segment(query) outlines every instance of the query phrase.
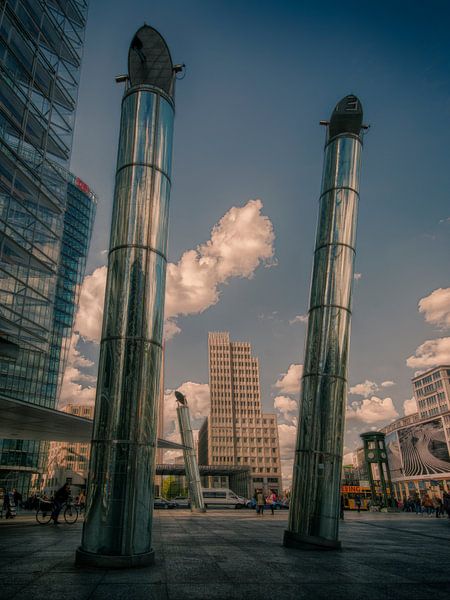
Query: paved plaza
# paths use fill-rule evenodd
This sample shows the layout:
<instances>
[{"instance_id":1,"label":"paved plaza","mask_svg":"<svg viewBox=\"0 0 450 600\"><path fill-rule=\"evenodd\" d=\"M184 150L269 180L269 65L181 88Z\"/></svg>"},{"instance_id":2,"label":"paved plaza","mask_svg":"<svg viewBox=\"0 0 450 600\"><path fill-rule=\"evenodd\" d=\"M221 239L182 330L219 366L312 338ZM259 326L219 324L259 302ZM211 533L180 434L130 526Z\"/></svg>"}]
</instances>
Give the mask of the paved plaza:
<instances>
[{"instance_id":1,"label":"paved plaza","mask_svg":"<svg viewBox=\"0 0 450 600\"><path fill-rule=\"evenodd\" d=\"M121 599L142 600L164 599L177 600L288 599L365 600L402 599L409 600L448 599L450 582L450 519L407 514L348 513L340 531L344 549L339 552L286 549L280 544L287 521L287 512L259 517L252 511L212 510L206 514L191 514L188 510L155 511L154 545L156 553L156 564L149 568L115 571L76 568L74 564L75 551L80 541L82 525L41 526L35 523L33 515L19 516L14 522L0 521L0 582L2 599L27 598L37 600L117 600Z\"/></svg>"}]
</instances>

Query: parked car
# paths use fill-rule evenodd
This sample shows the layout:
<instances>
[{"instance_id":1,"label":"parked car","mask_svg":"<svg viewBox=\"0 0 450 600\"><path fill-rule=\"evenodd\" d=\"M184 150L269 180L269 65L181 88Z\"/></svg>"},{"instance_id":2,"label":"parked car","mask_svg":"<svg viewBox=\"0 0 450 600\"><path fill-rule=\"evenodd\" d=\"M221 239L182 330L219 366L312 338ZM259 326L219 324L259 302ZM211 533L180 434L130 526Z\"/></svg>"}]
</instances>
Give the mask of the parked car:
<instances>
[{"instance_id":1,"label":"parked car","mask_svg":"<svg viewBox=\"0 0 450 600\"><path fill-rule=\"evenodd\" d=\"M176 508L179 506L175 503L177 502L170 501L165 498L161 496L154 498L154 507L155 509L159 508L166 509L171 509Z\"/></svg>"},{"instance_id":2,"label":"parked car","mask_svg":"<svg viewBox=\"0 0 450 600\"><path fill-rule=\"evenodd\" d=\"M173 499L173 501L177 506L179 508L190 508L191 505L189 497L179 496L178 496Z\"/></svg>"},{"instance_id":3,"label":"parked car","mask_svg":"<svg viewBox=\"0 0 450 600\"><path fill-rule=\"evenodd\" d=\"M230 488L202 488L203 497L206 508L213 506L232 506L237 509L246 507L246 499L237 495Z\"/></svg>"}]
</instances>

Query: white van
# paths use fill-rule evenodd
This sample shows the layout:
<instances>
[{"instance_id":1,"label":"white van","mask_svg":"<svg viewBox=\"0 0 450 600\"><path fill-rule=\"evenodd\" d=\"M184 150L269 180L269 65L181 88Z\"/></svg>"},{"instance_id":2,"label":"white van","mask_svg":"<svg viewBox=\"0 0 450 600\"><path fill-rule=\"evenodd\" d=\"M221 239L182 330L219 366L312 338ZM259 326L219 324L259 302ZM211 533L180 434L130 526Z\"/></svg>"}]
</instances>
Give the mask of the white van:
<instances>
[{"instance_id":1,"label":"white van","mask_svg":"<svg viewBox=\"0 0 450 600\"><path fill-rule=\"evenodd\" d=\"M228 488L202 488L202 490L205 507L212 506L233 506L237 509L244 508L246 505L246 499L235 494L233 491Z\"/></svg>"}]
</instances>

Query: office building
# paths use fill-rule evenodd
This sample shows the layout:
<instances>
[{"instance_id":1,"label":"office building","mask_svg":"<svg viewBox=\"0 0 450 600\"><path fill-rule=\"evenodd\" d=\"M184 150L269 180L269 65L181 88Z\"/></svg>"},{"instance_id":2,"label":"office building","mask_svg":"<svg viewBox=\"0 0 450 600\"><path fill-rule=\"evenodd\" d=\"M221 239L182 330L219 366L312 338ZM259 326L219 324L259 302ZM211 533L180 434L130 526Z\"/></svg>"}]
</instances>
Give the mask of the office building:
<instances>
[{"instance_id":1,"label":"office building","mask_svg":"<svg viewBox=\"0 0 450 600\"><path fill-rule=\"evenodd\" d=\"M267 494L271 488L277 493L282 493L282 487L279 444L277 422L275 414L262 412L258 358L252 356L251 344L247 342L232 342L228 332L210 332L208 337L209 379L211 401L210 414L203 424L199 433L198 453L200 465L241 466L251 468L251 493L258 488L262 488ZM211 477L208 485L219 487L227 487L222 477Z\"/></svg>"},{"instance_id":2,"label":"office building","mask_svg":"<svg viewBox=\"0 0 450 600\"><path fill-rule=\"evenodd\" d=\"M384 427L381 431L386 434L386 447L395 495L398 500L418 494L442 495L443 491L450 491L450 365L443 365L431 369L412 379L413 389L418 408L417 412L403 417Z\"/></svg>"},{"instance_id":3,"label":"office building","mask_svg":"<svg viewBox=\"0 0 450 600\"><path fill-rule=\"evenodd\" d=\"M429 370L412 379L414 397L417 405L419 416L423 418L435 416L441 414L450 410L450 365L445 366L439 366Z\"/></svg>"},{"instance_id":4,"label":"office building","mask_svg":"<svg viewBox=\"0 0 450 600\"><path fill-rule=\"evenodd\" d=\"M49 496L67 482L71 485L72 496L76 496L81 490L85 490L87 481L90 450L90 444L86 442L51 442L48 455L47 470L43 478L42 487ZM90 419L93 419L94 413L94 406L86 404L75 405L73 404L67 404L62 410L67 413Z\"/></svg>"},{"instance_id":5,"label":"office building","mask_svg":"<svg viewBox=\"0 0 450 600\"><path fill-rule=\"evenodd\" d=\"M66 174L70 156L87 8L87 0L69 0L63 3L50 1L6 0L0 12L0 335L0 393L8 397L51 408L55 407L72 327L71 314L76 303L90 237L94 208L93 196L88 192L85 205L75 202L84 192L80 181ZM31 475L43 469L47 445L32 441L4 440L0 442L0 485L19 488L23 494L28 493ZM88 223L87 231L77 231L76 226L85 219ZM70 206L70 192L75 199Z\"/></svg>"}]
</instances>

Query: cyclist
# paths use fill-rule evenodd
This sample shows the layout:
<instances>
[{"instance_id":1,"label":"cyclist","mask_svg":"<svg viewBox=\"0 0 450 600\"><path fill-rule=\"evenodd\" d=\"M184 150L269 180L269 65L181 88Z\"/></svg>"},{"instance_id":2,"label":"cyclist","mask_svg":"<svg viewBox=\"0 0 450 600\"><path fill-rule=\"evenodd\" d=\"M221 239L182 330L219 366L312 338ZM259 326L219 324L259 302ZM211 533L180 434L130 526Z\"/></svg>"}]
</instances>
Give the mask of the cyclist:
<instances>
[{"instance_id":1,"label":"cyclist","mask_svg":"<svg viewBox=\"0 0 450 600\"><path fill-rule=\"evenodd\" d=\"M57 491L54 496L53 508L52 517L55 525L59 524L58 518L63 504L67 502L70 496L70 487L68 483L67 483Z\"/></svg>"}]
</instances>

